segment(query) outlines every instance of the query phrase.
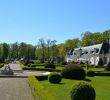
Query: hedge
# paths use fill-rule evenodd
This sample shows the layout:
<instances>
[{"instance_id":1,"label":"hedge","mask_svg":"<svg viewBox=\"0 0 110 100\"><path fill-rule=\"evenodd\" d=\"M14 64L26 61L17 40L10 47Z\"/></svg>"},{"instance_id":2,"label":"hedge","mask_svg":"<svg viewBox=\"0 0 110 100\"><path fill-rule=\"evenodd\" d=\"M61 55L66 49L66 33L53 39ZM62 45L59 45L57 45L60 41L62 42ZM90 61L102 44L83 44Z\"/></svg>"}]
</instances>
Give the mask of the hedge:
<instances>
[{"instance_id":1,"label":"hedge","mask_svg":"<svg viewBox=\"0 0 110 100\"><path fill-rule=\"evenodd\" d=\"M95 72L95 76L110 76L110 72Z\"/></svg>"},{"instance_id":2,"label":"hedge","mask_svg":"<svg viewBox=\"0 0 110 100\"><path fill-rule=\"evenodd\" d=\"M104 71L98 72L94 71L94 76L110 76L110 72L106 71ZM87 74L87 76L88 76L88 75Z\"/></svg>"},{"instance_id":3,"label":"hedge","mask_svg":"<svg viewBox=\"0 0 110 100\"><path fill-rule=\"evenodd\" d=\"M29 79L29 84L30 86L35 99L36 100L57 100L53 97L55 96L53 96L47 91L45 89L40 83L35 76L29 76L28 81Z\"/></svg>"},{"instance_id":4,"label":"hedge","mask_svg":"<svg viewBox=\"0 0 110 100\"><path fill-rule=\"evenodd\" d=\"M53 72L51 71L60 72L62 71L59 69L46 68L44 68L31 67L24 66L23 64L20 64L20 67L24 70L29 70L42 71L48 71Z\"/></svg>"},{"instance_id":5,"label":"hedge","mask_svg":"<svg viewBox=\"0 0 110 100\"><path fill-rule=\"evenodd\" d=\"M43 71L51 71L49 72L53 71L60 72L61 70L60 69L56 69L46 68L42 68L30 67L23 67L22 69L26 70L30 70Z\"/></svg>"}]
</instances>

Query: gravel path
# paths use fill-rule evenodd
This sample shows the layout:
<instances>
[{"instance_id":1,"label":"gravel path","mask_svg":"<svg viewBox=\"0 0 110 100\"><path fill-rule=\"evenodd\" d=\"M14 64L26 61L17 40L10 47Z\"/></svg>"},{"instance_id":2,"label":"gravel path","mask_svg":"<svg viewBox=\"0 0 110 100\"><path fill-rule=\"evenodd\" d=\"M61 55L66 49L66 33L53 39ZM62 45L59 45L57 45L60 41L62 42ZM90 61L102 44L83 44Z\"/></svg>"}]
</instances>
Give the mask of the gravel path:
<instances>
[{"instance_id":1,"label":"gravel path","mask_svg":"<svg viewBox=\"0 0 110 100\"><path fill-rule=\"evenodd\" d=\"M34 100L34 99L31 92L31 88L29 86L28 82L28 78L19 78L15 77L17 78L13 78L6 76L8 77L2 78L1 76L0 81L0 100ZM15 72L17 72L14 74L18 74L19 76L19 74L24 75L23 71L20 67L19 64L9 64L11 69ZM4 66L1 70L5 68Z\"/></svg>"},{"instance_id":2,"label":"gravel path","mask_svg":"<svg viewBox=\"0 0 110 100\"><path fill-rule=\"evenodd\" d=\"M0 78L0 100L34 100L32 94L31 95L31 90L28 83L28 79L26 78Z\"/></svg>"}]
</instances>

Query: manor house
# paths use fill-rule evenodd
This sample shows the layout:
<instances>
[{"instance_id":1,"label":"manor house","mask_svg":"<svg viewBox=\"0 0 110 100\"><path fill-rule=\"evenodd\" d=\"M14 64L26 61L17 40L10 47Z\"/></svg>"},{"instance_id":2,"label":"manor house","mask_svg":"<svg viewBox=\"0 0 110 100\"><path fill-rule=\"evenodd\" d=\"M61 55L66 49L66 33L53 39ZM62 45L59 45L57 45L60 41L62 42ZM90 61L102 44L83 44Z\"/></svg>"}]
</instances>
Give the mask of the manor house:
<instances>
[{"instance_id":1,"label":"manor house","mask_svg":"<svg viewBox=\"0 0 110 100\"><path fill-rule=\"evenodd\" d=\"M90 64L91 65L98 65L99 63L100 58L102 60L104 65L105 65L109 64L107 63L110 62L110 41L108 42L99 44L90 46L82 47L78 48L74 48L72 49L67 53L65 58L67 62L74 62L72 61L77 62L81 63L81 62Z\"/></svg>"}]
</instances>

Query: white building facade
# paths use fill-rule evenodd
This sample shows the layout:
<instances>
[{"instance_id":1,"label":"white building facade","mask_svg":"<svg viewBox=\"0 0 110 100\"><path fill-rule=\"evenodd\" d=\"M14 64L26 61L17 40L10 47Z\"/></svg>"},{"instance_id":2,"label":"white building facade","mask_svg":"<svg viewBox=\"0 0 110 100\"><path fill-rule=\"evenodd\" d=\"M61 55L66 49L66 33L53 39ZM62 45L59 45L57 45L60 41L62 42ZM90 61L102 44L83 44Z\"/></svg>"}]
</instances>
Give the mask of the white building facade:
<instances>
[{"instance_id":1,"label":"white building facade","mask_svg":"<svg viewBox=\"0 0 110 100\"><path fill-rule=\"evenodd\" d=\"M66 62L74 62L72 61L76 62L80 62L87 63L87 62L91 65L98 65L99 63L100 58L102 60L104 65L108 64L109 61L110 63L110 42L107 43L103 43L95 45L89 46L78 48L71 49L66 55L65 60L66 58Z\"/></svg>"}]
</instances>

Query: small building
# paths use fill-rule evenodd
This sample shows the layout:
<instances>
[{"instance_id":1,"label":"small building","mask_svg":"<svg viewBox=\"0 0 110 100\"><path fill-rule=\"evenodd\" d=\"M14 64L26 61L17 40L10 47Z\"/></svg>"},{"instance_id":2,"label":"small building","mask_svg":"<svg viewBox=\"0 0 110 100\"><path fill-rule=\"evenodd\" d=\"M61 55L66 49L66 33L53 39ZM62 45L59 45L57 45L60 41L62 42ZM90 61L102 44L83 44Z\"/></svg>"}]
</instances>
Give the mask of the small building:
<instances>
[{"instance_id":1,"label":"small building","mask_svg":"<svg viewBox=\"0 0 110 100\"><path fill-rule=\"evenodd\" d=\"M108 43L103 43L95 45L83 47L78 48L74 48L72 49L67 53L65 58L67 62L74 62L72 61L77 62L82 63L80 62L87 63L87 62L91 65L98 65L99 64L99 60L102 60L103 61L103 65L106 65L109 61L110 63L110 42L106 42Z\"/></svg>"}]
</instances>

